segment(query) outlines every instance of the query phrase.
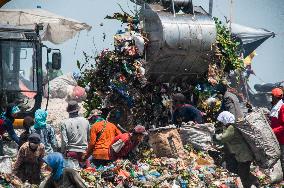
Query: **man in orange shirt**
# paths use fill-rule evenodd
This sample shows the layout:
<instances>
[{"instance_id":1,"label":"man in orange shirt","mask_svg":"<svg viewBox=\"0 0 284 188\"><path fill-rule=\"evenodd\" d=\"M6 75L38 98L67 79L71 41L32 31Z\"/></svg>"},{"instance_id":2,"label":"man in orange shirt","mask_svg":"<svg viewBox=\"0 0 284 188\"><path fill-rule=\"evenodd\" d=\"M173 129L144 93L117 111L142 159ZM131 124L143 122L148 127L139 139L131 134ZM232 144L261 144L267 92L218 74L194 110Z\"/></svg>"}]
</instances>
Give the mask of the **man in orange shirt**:
<instances>
[{"instance_id":1,"label":"man in orange shirt","mask_svg":"<svg viewBox=\"0 0 284 188\"><path fill-rule=\"evenodd\" d=\"M91 127L90 134L90 139L86 153L82 158L84 160L88 159L91 154L93 157L93 161L94 165L98 167L98 166L103 165L103 166L107 165L110 161L108 150L111 144L111 143L116 136L121 134L121 131L112 123L104 120L104 121L97 122Z\"/></svg>"}]
</instances>

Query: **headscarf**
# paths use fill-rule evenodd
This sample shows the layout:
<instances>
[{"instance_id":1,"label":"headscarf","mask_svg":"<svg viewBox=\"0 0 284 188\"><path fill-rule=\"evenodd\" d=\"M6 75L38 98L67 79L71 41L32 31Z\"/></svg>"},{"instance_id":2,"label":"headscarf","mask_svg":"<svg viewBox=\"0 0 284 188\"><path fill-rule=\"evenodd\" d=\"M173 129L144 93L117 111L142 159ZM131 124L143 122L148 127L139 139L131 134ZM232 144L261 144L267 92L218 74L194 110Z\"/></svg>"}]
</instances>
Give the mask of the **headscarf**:
<instances>
[{"instance_id":1,"label":"headscarf","mask_svg":"<svg viewBox=\"0 0 284 188\"><path fill-rule=\"evenodd\" d=\"M40 137L40 135L36 133L32 133L30 136L29 134L28 141L35 144L39 144L41 140Z\"/></svg>"},{"instance_id":2,"label":"headscarf","mask_svg":"<svg viewBox=\"0 0 284 188\"><path fill-rule=\"evenodd\" d=\"M217 120L221 122L225 125L235 123L235 116L231 113L227 111L224 111L222 112L218 115Z\"/></svg>"},{"instance_id":3,"label":"headscarf","mask_svg":"<svg viewBox=\"0 0 284 188\"><path fill-rule=\"evenodd\" d=\"M64 166L64 159L62 154L58 152L54 152L49 154L43 158L44 162L51 168L52 168L52 176L51 176L53 180L58 181L62 175L63 174Z\"/></svg>"},{"instance_id":4,"label":"headscarf","mask_svg":"<svg viewBox=\"0 0 284 188\"><path fill-rule=\"evenodd\" d=\"M34 128L36 129L40 129L46 127L46 119L48 114L47 111L40 109L38 109L35 113L35 123Z\"/></svg>"}]
</instances>

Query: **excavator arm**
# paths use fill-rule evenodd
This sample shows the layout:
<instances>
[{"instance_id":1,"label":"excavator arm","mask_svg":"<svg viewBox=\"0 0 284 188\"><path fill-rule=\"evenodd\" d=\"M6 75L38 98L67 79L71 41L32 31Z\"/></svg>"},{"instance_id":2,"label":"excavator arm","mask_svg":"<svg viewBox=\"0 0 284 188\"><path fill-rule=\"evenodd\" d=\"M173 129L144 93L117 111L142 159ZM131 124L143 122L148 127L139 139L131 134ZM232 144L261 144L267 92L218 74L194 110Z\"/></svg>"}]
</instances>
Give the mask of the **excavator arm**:
<instances>
[{"instance_id":1,"label":"excavator arm","mask_svg":"<svg viewBox=\"0 0 284 188\"><path fill-rule=\"evenodd\" d=\"M0 0L0 8L10 1L12 0Z\"/></svg>"}]
</instances>

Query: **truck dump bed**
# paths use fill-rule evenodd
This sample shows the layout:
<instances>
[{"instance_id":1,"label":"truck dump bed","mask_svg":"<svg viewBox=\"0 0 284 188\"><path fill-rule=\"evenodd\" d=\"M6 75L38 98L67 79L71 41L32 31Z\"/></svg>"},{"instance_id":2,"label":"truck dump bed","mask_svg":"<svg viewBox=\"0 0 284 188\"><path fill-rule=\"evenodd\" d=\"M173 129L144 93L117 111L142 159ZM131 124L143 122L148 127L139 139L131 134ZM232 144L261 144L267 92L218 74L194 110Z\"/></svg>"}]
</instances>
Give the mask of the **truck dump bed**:
<instances>
[{"instance_id":1,"label":"truck dump bed","mask_svg":"<svg viewBox=\"0 0 284 188\"><path fill-rule=\"evenodd\" d=\"M194 7L194 15L184 13L175 15L172 13L164 10L162 6L158 4L145 4L141 11L141 16L144 26L144 30L148 35L149 42L146 50L147 70L147 74L149 78L156 79L165 82L178 79L187 80L194 80L206 72L208 67L212 44L216 41L216 29L214 20L200 7Z\"/></svg>"}]
</instances>

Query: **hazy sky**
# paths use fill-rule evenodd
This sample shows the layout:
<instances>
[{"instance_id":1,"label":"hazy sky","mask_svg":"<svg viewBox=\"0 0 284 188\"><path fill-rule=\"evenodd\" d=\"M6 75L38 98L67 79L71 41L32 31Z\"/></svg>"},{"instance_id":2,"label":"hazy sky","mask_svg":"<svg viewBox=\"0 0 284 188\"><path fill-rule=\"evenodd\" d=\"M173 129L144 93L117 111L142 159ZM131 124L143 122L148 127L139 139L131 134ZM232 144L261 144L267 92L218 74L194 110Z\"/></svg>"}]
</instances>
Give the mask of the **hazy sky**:
<instances>
[{"instance_id":1,"label":"hazy sky","mask_svg":"<svg viewBox=\"0 0 284 188\"><path fill-rule=\"evenodd\" d=\"M57 14L75 19L82 22L86 22L94 28L89 32L83 31L77 36L63 44L55 46L47 42L50 47L60 48L62 53L63 71L70 72L76 68L76 60L83 58L82 52L85 51L90 54L94 54L96 49L101 50L105 48L112 48L113 36L120 26L119 22L103 19L107 14L111 14L120 10L118 4L119 2L126 11L135 7L129 0L40 0L13 0L3 7L6 8L36 8L38 5L45 9ZM258 77L251 76L251 83L261 83L262 81L269 82L275 82L284 80L284 73L283 75L284 66L284 0L234 0L233 7L233 22L251 27L264 28L279 34L274 38L269 39L260 46L257 50L257 55L254 59L253 68ZM222 19L226 16L229 17L229 4L230 0L214 0L213 15ZM200 5L206 10L208 10L208 0L193 0L194 5ZM103 33L106 33L106 38L103 42ZM99 25L103 22L103 26Z\"/></svg>"}]
</instances>

